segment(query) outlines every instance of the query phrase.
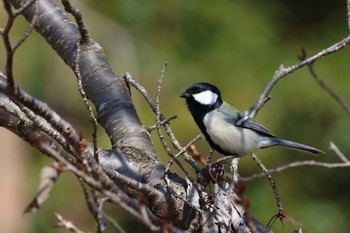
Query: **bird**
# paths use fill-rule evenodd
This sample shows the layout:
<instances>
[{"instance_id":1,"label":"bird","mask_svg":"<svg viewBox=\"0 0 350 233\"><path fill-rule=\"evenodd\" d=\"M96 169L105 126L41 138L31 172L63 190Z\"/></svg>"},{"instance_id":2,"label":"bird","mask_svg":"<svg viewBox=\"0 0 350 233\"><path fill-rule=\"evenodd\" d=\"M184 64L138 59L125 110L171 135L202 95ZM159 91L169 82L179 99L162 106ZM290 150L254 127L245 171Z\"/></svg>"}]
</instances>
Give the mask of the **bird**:
<instances>
[{"instance_id":1,"label":"bird","mask_svg":"<svg viewBox=\"0 0 350 233\"><path fill-rule=\"evenodd\" d=\"M325 153L323 151L306 145L279 138L273 134L262 125L250 117L243 114L238 110L224 101L221 96L221 92L216 86L206 82L200 82L191 86L179 95L186 100L187 107L199 129L201 133L211 148L225 156L241 157L256 152L257 150L274 146L280 146L317 155Z\"/></svg>"}]
</instances>

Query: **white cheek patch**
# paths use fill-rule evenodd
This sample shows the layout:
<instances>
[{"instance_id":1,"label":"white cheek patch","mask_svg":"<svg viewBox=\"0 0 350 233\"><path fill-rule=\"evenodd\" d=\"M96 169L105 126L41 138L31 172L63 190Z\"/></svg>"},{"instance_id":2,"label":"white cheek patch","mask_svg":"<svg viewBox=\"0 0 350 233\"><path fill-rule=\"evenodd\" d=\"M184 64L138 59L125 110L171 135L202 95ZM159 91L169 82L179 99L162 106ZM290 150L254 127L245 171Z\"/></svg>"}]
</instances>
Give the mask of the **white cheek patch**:
<instances>
[{"instance_id":1,"label":"white cheek patch","mask_svg":"<svg viewBox=\"0 0 350 233\"><path fill-rule=\"evenodd\" d=\"M193 94L194 99L198 102L203 105L211 105L215 103L218 97L218 95L209 90L206 90L206 91L195 94Z\"/></svg>"}]
</instances>

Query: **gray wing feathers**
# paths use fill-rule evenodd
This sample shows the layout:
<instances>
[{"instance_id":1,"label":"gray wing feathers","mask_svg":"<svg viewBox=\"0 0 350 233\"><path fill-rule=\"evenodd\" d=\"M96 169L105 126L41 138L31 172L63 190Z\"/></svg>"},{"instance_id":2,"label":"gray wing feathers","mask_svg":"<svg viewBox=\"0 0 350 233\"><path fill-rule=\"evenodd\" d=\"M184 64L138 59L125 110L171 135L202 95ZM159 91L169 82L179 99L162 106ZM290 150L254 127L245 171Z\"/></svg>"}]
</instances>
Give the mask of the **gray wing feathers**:
<instances>
[{"instance_id":1,"label":"gray wing feathers","mask_svg":"<svg viewBox=\"0 0 350 233\"><path fill-rule=\"evenodd\" d=\"M251 129L261 134L264 134L271 137L277 137L274 135L267 129L263 126L257 122L250 118L245 121L240 124L242 125L237 125L244 128L246 128Z\"/></svg>"},{"instance_id":2,"label":"gray wing feathers","mask_svg":"<svg viewBox=\"0 0 350 233\"><path fill-rule=\"evenodd\" d=\"M271 133L271 132L262 125L257 122L251 118L250 117L246 117L243 115L236 109L225 102L224 102L218 111L224 114L226 121L236 126L253 130L258 133L266 135L266 136L275 137L277 137Z\"/></svg>"}]
</instances>

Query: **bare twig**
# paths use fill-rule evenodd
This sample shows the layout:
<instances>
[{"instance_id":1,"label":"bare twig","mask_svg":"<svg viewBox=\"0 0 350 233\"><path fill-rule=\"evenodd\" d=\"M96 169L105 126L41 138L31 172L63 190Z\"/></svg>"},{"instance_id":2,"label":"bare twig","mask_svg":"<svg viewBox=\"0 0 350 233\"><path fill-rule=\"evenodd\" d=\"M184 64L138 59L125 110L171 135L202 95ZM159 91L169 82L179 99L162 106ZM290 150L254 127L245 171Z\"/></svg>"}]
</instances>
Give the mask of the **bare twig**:
<instances>
[{"instance_id":1,"label":"bare twig","mask_svg":"<svg viewBox=\"0 0 350 233\"><path fill-rule=\"evenodd\" d=\"M203 194L201 188L198 183L193 180L190 175L182 164L175 156L171 150L168 144L165 140L160 125L161 121L160 102L160 94L164 77L167 65L166 63L165 63L162 68L160 77L158 81L156 98L155 105L157 131L162 144L164 148L173 161L177 162L176 163L185 174L186 176L194 186L199 195L200 201L200 203L203 203ZM165 180L168 185L168 174L166 171L165 176ZM179 149L182 150L183 148ZM184 154L185 152L181 153ZM169 187L169 185L166 186Z\"/></svg>"},{"instance_id":2,"label":"bare twig","mask_svg":"<svg viewBox=\"0 0 350 233\"><path fill-rule=\"evenodd\" d=\"M346 163L350 162L350 161L339 149L331 140L330 145L330 150L334 151L335 153L340 159L342 161L345 163Z\"/></svg>"},{"instance_id":3,"label":"bare twig","mask_svg":"<svg viewBox=\"0 0 350 233\"><path fill-rule=\"evenodd\" d=\"M7 12L8 16L8 20L5 27L2 31L2 35L5 48L7 57L6 56L6 60L5 71L4 72L7 77L7 80L8 86L11 91L15 90L15 86L13 74L13 58L14 54L12 48L10 40L9 33L11 29L15 19L10 3L8 1L4 1L3 0L5 9Z\"/></svg>"},{"instance_id":4,"label":"bare twig","mask_svg":"<svg viewBox=\"0 0 350 233\"><path fill-rule=\"evenodd\" d=\"M327 85L317 74L313 68L313 66L311 65L307 66L309 67L310 72L315 79L318 84L332 97L336 100L347 113L349 116L350 114L350 107L343 98L338 95L328 86Z\"/></svg>"},{"instance_id":5,"label":"bare twig","mask_svg":"<svg viewBox=\"0 0 350 233\"><path fill-rule=\"evenodd\" d=\"M191 140L190 139L190 143L189 141L188 144L183 147L175 156L175 158L176 158L182 154L187 150L189 146L193 144L202 137L200 136L202 135L198 135L195 137Z\"/></svg>"},{"instance_id":6,"label":"bare twig","mask_svg":"<svg viewBox=\"0 0 350 233\"><path fill-rule=\"evenodd\" d=\"M77 47L75 55L74 73L76 74L78 85L78 89L81 96L83 100L85 106L88 111L91 123L92 123L93 130L92 135L93 139L94 155L95 160L98 162L98 157L97 136L97 132L98 122L95 116L94 115L93 109L88 100L87 94L84 90L82 82L82 79L80 71L80 64L79 66L81 51L81 47L79 39L77 42Z\"/></svg>"},{"instance_id":7,"label":"bare twig","mask_svg":"<svg viewBox=\"0 0 350 233\"><path fill-rule=\"evenodd\" d=\"M38 18L39 6L38 0L32 0L24 3L20 8L13 11L8 1L4 1L4 5L9 17L6 25L2 33L4 43L7 53L7 60L5 70L5 75L2 74L3 80L0 80L1 84L1 89L8 94L13 101L20 105L23 105L27 107L44 118L47 122L52 124L58 131L64 135L71 145L67 144L63 139L59 141L64 148L71 153L76 154L73 149L77 140L76 133L69 123L66 122L57 114L44 103L34 98L15 85L12 69L13 57L16 50L28 37L34 26ZM9 34L14 22L15 18L32 6L35 3L35 12L33 17L23 36L12 46L10 41ZM50 127L46 126L45 128L47 133ZM53 133L56 135L53 139L58 139L57 133ZM43 122L38 117L36 122ZM46 124L37 124L42 126ZM34 114L30 115L34 117Z\"/></svg>"},{"instance_id":8,"label":"bare twig","mask_svg":"<svg viewBox=\"0 0 350 233\"><path fill-rule=\"evenodd\" d=\"M177 118L177 116L175 115L171 117L165 119L160 122L160 125L164 125L172 120ZM151 132L152 131L156 129L157 127L157 125L155 125L147 127L147 131Z\"/></svg>"},{"instance_id":9,"label":"bare twig","mask_svg":"<svg viewBox=\"0 0 350 233\"><path fill-rule=\"evenodd\" d=\"M165 63L162 68L160 77L158 82L157 89L155 104L156 120L156 126L159 137L164 148L168 154L169 156L174 157L174 156L170 148L165 140L164 136L161 130L161 121L160 102L160 94L164 77L167 65L167 63Z\"/></svg>"},{"instance_id":10,"label":"bare twig","mask_svg":"<svg viewBox=\"0 0 350 233\"><path fill-rule=\"evenodd\" d=\"M347 0L347 15L348 29L350 29L350 0Z\"/></svg>"},{"instance_id":11,"label":"bare twig","mask_svg":"<svg viewBox=\"0 0 350 233\"><path fill-rule=\"evenodd\" d=\"M65 139L69 142L72 147L77 148L77 144L79 140L79 136L71 124L66 121L58 114L45 103L40 100L33 97L23 90L17 86L17 91L14 93L9 93L9 97L13 101L17 103L17 105L22 105L26 107L32 111L36 114L40 116L53 126L59 133L63 135ZM0 91L5 92L7 88L6 76L0 73Z\"/></svg>"},{"instance_id":12,"label":"bare twig","mask_svg":"<svg viewBox=\"0 0 350 233\"><path fill-rule=\"evenodd\" d=\"M82 44L85 44L90 42L90 37L88 29L79 10L79 9L76 8L72 6L70 0L62 0L62 3L64 7L67 12L72 14L78 26L79 31L81 35L81 40Z\"/></svg>"},{"instance_id":13,"label":"bare twig","mask_svg":"<svg viewBox=\"0 0 350 233\"><path fill-rule=\"evenodd\" d=\"M307 66L311 74L319 85L334 99L338 102L347 113L349 116L350 114L350 107L343 98L342 98L333 91L319 76L316 72L313 65L315 63L311 63L307 65ZM303 47L301 50L301 55L298 56L299 60L303 61L304 60L306 59L307 55L306 51Z\"/></svg>"},{"instance_id":14,"label":"bare twig","mask_svg":"<svg viewBox=\"0 0 350 233\"><path fill-rule=\"evenodd\" d=\"M146 201L144 196L140 195L142 196L139 196L138 200L140 204L139 205L139 210L141 214L143 217L144 221L145 221L150 225L152 225L152 222L150 218L149 217L147 208L145 204Z\"/></svg>"},{"instance_id":15,"label":"bare twig","mask_svg":"<svg viewBox=\"0 0 350 233\"><path fill-rule=\"evenodd\" d=\"M14 102L7 98L7 97L0 93L0 107L2 114L0 114L2 119L1 126L5 127L15 133L30 144L38 149L44 154L52 158L56 158L53 153L58 153L64 158L72 164L76 166L81 166L80 162L70 153L69 153L53 138L44 132L37 123L33 122L25 113L21 111L19 106Z\"/></svg>"},{"instance_id":16,"label":"bare twig","mask_svg":"<svg viewBox=\"0 0 350 233\"><path fill-rule=\"evenodd\" d=\"M24 4L19 8L13 11L13 16L16 17L21 14L25 11L30 7L31 7L33 3L39 1L37 0L33 0L29 1L24 2ZM37 12L34 13L37 14Z\"/></svg>"},{"instance_id":17,"label":"bare twig","mask_svg":"<svg viewBox=\"0 0 350 233\"><path fill-rule=\"evenodd\" d=\"M127 72L127 73L124 74L124 78L128 84L129 84L135 88L138 92L140 92L152 109L155 114L156 110L156 106L146 89L138 83L132 78L131 74Z\"/></svg>"},{"instance_id":18,"label":"bare twig","mask_svg":"<svg viewBox=\"0 0 350 233\"><path fill-rule=\"evenodd\" d=\"M283 171L289 169L299 167L321 167L330 169L339 168L349 168L350 166L350 162L338 163L328 163L320 162L312 160L307 160L309 161L298 161L274 168L268 170L269 173L274 173ZM246 177L241 177L239 181L248 182L254 179L263 177L266 175L262 172L260 173L254 174L250 176Z\"/></svg>"},{"instance_id":19,"label":"bare twig","mask_svg":"<svg viewBox=\"0 0 350 233\"><path fill-rule=\"evenodd\" d=\"M121 183L141 193L151 200L153 200L163 198L163 194L157 189L150 185L146 183L139 182L134 179L131 178L116 171L109 171L111 172L110 177L116 184Z\"/></svg>"},{"instance_id":20,"label":"bare twig","mask_svg":"<svg viewBox=\"0 0 350 233\"><path fill-rule=\"evenodd\" d=\"M109 215L105 213L103 213L104 218L120 233L126 233L117 221Z\"/></svg>"},{"instance_id":21,"label":"bare twig","mask_svg":"<svg viewBox=\"0 0 350 233\"><path fill-rule=\"evenodd\" d=\"M26 40L34 28L36 21L37 23L39 8L39 0L34 0L26 3L19 9L17 9L14 13L14 15L17 15L21 13L33 4L34 1L35 3L35 14L31 21L22 37L15 43L12 47L13 52Z\"/></svg>"},{"instance_id":22,"label":"bare twig","mask_svg":"<svg viewBox=\"0 0 350 233\"><path fill-rule=\"evenodd\" d=\"M25 41L29 34L32 30L37 19L38 9L38 0L33 0L27 2L20 8L16 10L12 10L10 3L7 1L3 1L5 9L8 15L8 19L4 29L1 32L6 52L6 57L5 74L7 77L8 87L7 85L9 91L14 92L16 91L16 86L14 81L13 72L13 59L15 50ZM30 24L27 28L25 34L18 40L13 47L11 44L9 33L17 16L30 7L35 1L36 8L35 15L32 20Z\"/></svg>"},{"instance_id":23,"label":"bare twig","mask_svg":"<svg viewBox=\"0 0 350 233\"><path fill-rule=\"evenodd\" d=\"M88 208L90 212L94 218L96 223L97 223L97 233L101 233L105 230L106 226L106 222L104 218L102 216L99 210L98 210L96 197L95 192L96 191L92 190L93 194L92 193L93 197L91 199L89 192L89 188L81 178L79 178L80 183L83 190L84 195Z\"/></svg>"},{"instance_id":24,"label":"bare twig","mask_svg":"<svg viewBox=\"0 0 350 233\"><path fill-rule=\"evenodd\" d=\"M73 224L74 223L63 218L60 214L56 212L55 215L58 221L54 226L54 227L59 228L65 228L71 232L76 233L85 233L82 231L77 227Z\"/></svg>"},{"instance_id":25,"label":"bare twig","mask_svg":"<svg viewBox=\"0 0 350 233\"><path fill-rule=\"evenodd\" d=\"M126 73L124 76L125 80L143 95L149 105L152 109L155 114L156 112L156 106L146 89L135 81L129 73ZM181 150L183 148L179 142L176 138L169 124L165 122L164 126L169 137L170 138L173 145L177 150ZM196 162L192 159L192 157L185 152L183 154L186 162L190 164L197 172L201 170L200 169ZM160 117L162 121L166 118L160 112Z\"/></svg>"},{"instance_id":26,"label":"bare twig","mask_svg":"<svg viewBox=\"0 0 350 233\"><path fill-rule=\"evenodd\" d=\"M264 90L257 100L244 114L252 118L254 118L262 107L268 98L269 94L274 86L276 85L279 80L283 78L287 75L307 65L312 63L321 58L336 52L342 49L347 46L350 42L350 35L338 42L310 57L306 59L301 62L291 66L285 68L282 64L279 68L275 73L271 80L266 86Z\"/></svg>"},{"instance_id":27,"label":"bare twig","mask_svg":"<svg viewBox=\"0 0 350 233\"><path fill-rule=\"evenodd\" d=\"M156 111L156 126L159 137L163 146L165 150L168 154L177 164L186 175L186 176L190 177L189 173L186 170L182 164L174 155L164 137L163 132L162 132L160 123L161 123L160 101L160 94L165 73L167 65L167 63L165 63L162 68L160 77L158 82L157 89L156 99L155 103Z\"/></svg>"},{"instance_id":28,"label":"bare twig","mask_svg":"<svg viewBox=\"0 0 350 233\"><path fill-rule=\"evenodd\" d=\"M50 166L46 166L41 169L40 180L38 191L34 198L32 200L27 206L24 211L23 214L32 213L38 211L45 202L49 197L52 190L61 172L62 168L62 167L59 163L55 162Z\"/></svg>"},{"instance_id":29,"label":"bare twig","mask_svg":"<svg viewBox=\"0 0 350 233\"><path fill-rule=\"evenodd\" d=\"M101 215L103 215L100 217L102 217L106 220L114 227L117 232L122 233L126 233L117 221L109 215L103 211L104 206L105 202L109 201L110 199L107 197L105 197L98 200L98 210Z\"/></svg>"},{"instance_id":30,"label":"bare twig","mask_svg":"<svg viewBox=\"0 0 350 233\"><path fill-rule=\"evenodd\" d=\"M94 188L102 193L107 197L114 203L118 205L122 208L128 213L143 223L150 229L154 231L158 230L160 228L154 225L149 225L148 222L145 222L142 215L137 211L126 203L124 195L123 197L119 194L117 194L111 191L111 187L106 187L102 181L98 180L86 173L80 170L71 164L57 153L48 145L44 142L38 142L42 144L42 147L46 147L46 150L50 151L50 153L56 160L61 162L66 166L67 170L71 171L72 172L79 177L83 179L85 183ZM148 187L150 187L149 184Z\"/></svg>"},{"instance_id":31,"label":"bare twig","mask_svg":"<svg viewBox=\"0 0 350 233\"><path fill-rule=\"evenodd\" d=\"M67 141L59 132L52 128L50 124L43 119L38 116L29 109L25 107L21 106L19 106L22 112L26 114L35 124L47 134L60 144L67 152L73 155L77 155L78 153Z\"/></svg>"},{"instance_id":32,"label":"bare twig","mask_svg":"<svg viewBox=\"0 0 350 233\"><path fill-rule=\"evenodd\" d=\"M175 160L176 159L181 155L195 142L201 138L201 137L202 136L198 135L194 138L186 145L175 155L174 155ZM173 159L169 160L169 161L165 170L165 172L168 172L170 170L170 166L173 164L174 160L174 159Z\"/></svg>"},{"instance_id":33,"label":"bare twig","mask_svg":"<svg viewBox=\"0 0 350 233\"><path fill-rule=\"evenodd\" d=\"M254 153L250 155L253 159L262 170L264 174L265 174L269 181L274 192L277 203L279 214L282 215L283 211L282 203L281 202L279 192L276 185L274 180L270 172L269 172L261 161Z\"/></svg>"}]
</instances>

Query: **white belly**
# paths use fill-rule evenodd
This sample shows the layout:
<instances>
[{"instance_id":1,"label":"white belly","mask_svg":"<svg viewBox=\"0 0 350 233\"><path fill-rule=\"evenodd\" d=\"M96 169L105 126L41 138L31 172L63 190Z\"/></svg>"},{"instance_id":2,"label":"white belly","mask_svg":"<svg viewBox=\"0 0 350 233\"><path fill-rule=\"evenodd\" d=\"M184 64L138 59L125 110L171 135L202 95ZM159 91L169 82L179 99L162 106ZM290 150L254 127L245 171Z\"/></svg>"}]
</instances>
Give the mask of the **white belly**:
<instances>
[{"instance_id":1,"label":"white belly","mask_svg":"<svg viewBox=\"0 0 350 233\"><path fill-rule=\"evenodd\" d=\"M206 115L203 120L206 127L207 131L213 142L223 149L224 151L228 152L233 155L244 155L252 153L259 149L259 136L252 130L244 128L237 127L225 121L221 115L222 113L218 112L214 110L212 113Z\"/></svg>"}]
</instances>

